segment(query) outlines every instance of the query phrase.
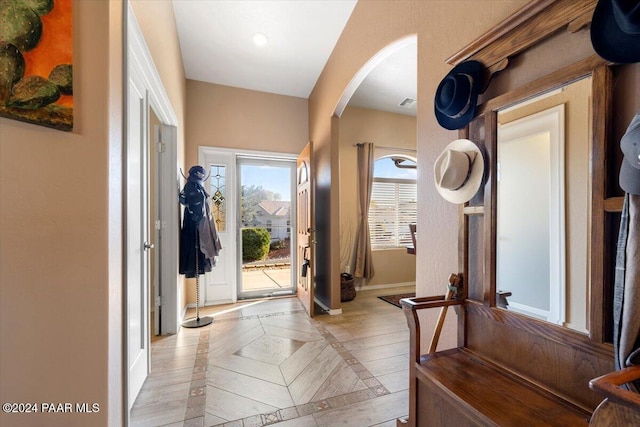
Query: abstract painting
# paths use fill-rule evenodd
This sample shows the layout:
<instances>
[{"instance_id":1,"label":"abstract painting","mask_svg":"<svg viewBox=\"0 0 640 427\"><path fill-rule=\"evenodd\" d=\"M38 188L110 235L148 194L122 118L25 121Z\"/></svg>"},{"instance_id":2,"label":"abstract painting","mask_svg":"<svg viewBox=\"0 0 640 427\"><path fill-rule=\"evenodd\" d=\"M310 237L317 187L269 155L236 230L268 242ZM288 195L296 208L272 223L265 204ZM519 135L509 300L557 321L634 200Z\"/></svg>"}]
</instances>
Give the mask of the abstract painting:
<instances>
[{"instance_id":1,"label":"abstract painting","mask_svg":"<svg viewBox=\"0 0 640 427\"><path fill-rule=\"evenodd\" d=\"M0 0L0 116L67 131L73 130L73 75L72 0Z\"/></svg>"}]
</instances>

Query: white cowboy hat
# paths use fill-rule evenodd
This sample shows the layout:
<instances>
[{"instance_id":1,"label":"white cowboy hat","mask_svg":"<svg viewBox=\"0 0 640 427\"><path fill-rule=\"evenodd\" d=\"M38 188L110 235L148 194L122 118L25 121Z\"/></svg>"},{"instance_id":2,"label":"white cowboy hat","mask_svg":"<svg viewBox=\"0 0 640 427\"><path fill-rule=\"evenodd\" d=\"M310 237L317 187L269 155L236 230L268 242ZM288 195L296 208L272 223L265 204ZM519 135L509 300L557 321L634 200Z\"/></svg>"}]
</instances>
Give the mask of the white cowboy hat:
<instances>
[{"instance_id":1,"label":"white cowboy hat","mask_svg":"<svg viewBox=\"0 0 640 427\"><path fill-rule=\"evenodd\" d=\"M468 201L475 195L479 188L483 178L484 162L482 154L479 148L471 141L467 139L460 139L450 142L437 159L434 165L434 176L436 188L443 198L453 203L464 203Z\"/></svg>"}]
</instances>

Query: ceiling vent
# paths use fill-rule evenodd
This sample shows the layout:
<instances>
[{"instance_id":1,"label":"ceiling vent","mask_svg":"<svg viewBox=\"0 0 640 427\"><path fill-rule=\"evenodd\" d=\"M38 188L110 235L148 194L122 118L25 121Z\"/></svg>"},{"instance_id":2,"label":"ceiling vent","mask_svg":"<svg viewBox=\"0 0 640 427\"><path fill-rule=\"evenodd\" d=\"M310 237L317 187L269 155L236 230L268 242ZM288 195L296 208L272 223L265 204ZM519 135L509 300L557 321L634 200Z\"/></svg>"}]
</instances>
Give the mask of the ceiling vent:
<instances>
[{"instance_id":1,"label":"ceiling vent","mask_svg":"<svg viewBox=\"0 0 640 427\"><path fill-rule=\"evenodd\" d=\"M416 105L417 101L416 99L410 98L406 98L401 102L400 101L399 106L403 108L408 108L406 109L412 108Z\"/></svg>"}]
</instances>

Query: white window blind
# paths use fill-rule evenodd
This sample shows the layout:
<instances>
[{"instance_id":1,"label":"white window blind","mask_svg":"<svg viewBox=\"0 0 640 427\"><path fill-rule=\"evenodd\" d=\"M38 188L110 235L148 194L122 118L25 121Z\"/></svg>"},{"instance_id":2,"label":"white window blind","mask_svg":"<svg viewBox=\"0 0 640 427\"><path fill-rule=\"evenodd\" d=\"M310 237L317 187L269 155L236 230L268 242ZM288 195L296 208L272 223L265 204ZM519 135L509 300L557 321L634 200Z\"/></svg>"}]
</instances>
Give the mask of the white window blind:
<instances>
[{"instance_id":1,"label":"white window blind","mask_svg":"<svg viewBox=\"0 0 640 427\"><path fill-rule=\"evenodd\" d=\"M387 178L373 178L372 193L369 215L369 225L372 249L378 249L400 247L411 245L412 241L408 224L416 223L417 213L417 188L415 180Z\"/></svg>"}]
</instances>

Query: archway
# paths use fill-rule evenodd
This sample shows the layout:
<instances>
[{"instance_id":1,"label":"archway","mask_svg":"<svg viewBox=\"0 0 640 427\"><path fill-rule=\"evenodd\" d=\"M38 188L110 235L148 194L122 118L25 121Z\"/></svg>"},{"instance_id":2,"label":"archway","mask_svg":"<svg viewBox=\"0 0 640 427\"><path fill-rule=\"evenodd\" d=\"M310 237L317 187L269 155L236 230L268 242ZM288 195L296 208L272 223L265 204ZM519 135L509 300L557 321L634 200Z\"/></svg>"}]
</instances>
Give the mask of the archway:
<instances>
[{"instance_id":1,"label":"archway","mask_svg":"<svg viewBox=\"0 0 640 427\"><path fill-rule=\"evenodd\" d=\"M338 150L339 166L339 190L340 222L337 228L339 244L339 258L340 272L353 273L353 246L357 232L358 217L357 188L355 172L357 165L355 144L361 142L373 142L376 147L376 158L400 155L417 159L416 143L417 139L416 113L417 83L417 36L410 35L388 45L371 57L355 74L343 92L336 106L332 122L334 139L331 147ZM391 264L404 265L403 272L412 271L411 275L400 274L395 276L389 272L385 261L381 263L380 275L376 270L377 278L367 282L367 289L381 288L390 285L400 286L415 285L415 256L407 256L406 246L396 244L394 248L378 254L380 259L390 259L386 256L393 253ZM410 73L403 75L402 80L411 81L413 88L394 84L392 74L411 68ZM379 89L378 97L389 97L386 103L374 96L361 95L363 91L368 92L374 90L376 85L384 86L385 82L392 88L386 91ZM397 105L404 102L412 107L403 109ZM406 258L406 265L397 263L396 258L401 259ZM359 282L361 286L366 282Z\"/></svg>"}]
</instances>

